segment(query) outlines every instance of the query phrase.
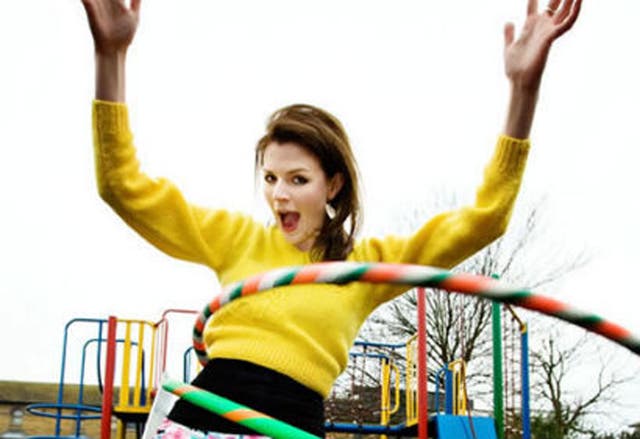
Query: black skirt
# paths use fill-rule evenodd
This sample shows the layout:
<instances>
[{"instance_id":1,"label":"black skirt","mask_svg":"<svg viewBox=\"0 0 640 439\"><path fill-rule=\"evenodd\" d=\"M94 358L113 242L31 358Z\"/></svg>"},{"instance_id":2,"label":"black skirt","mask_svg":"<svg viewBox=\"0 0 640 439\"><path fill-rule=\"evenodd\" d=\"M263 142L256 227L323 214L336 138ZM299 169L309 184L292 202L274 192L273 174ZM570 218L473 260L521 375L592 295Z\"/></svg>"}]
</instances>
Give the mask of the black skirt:
<instances>
[{"instance_id":1,"label":"black skirt","mask_svg":"<svg viewBox=\"0 0 640 439\"><path fill-rule=\"evenodd\" d=\"M192 382L194 386L207 390L299 428L317 436L324 437L324 403L321 395L285 375L270 369L245 361L226 359L212 359ZM168 417L171 420L196 430L236 434L255 434L255 432L181 399L175 404Z\"/></svg>"}]
</instances>

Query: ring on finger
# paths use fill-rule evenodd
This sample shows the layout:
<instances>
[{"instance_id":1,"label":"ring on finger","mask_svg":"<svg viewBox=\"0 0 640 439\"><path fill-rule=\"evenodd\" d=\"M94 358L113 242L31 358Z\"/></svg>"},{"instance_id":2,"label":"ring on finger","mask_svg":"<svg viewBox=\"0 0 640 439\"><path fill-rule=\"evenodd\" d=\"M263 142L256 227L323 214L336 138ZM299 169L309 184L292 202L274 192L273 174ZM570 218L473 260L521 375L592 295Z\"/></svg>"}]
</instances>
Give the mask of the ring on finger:
<instances>
[{"instance_id":1,"label":"ring on finger","mask_svg":"<svg viewBox=\"0 0 640 439\"><path fill-rule=\"evenodd\" d=\"M550 15L554 15L556 11L557 10L548 6L547 8L546 6L545 12L549 13Z\"/></svg>"}]
</instances>

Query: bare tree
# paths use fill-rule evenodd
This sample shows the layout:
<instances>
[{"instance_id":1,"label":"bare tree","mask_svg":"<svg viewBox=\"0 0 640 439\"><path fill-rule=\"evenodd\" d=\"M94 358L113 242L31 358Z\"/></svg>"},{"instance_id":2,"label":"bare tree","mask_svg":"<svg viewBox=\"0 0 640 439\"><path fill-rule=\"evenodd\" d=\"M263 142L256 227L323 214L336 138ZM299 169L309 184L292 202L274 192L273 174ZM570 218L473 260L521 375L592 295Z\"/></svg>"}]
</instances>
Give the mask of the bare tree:
<instances>
[{"instance_id":1,"label":"bare tree","mask_svg":"<svg viewBox=\"0 0 640 439\"><path fill-rule=\"evenodd\" d=\"M554 258L550 250L542 248L543 260L531 256L537 249L532 244L541 231L541 215L544 199L527 209L522 220L514 220L507 235L456 267L453 271L478 274L486 276L495 275L508 282L533 289L552 283L564 275L585 264L587 259L583 253L567 258ZM468 363L474 361L485 366L492 353L492 341L489 329L491 318L491 302L470 296L456 295L432 289L427 296L428 316L427 321L429 364L429 381L434 383L437 371L455 359L462 359ZM412 291L381 308L371 317L361 333L363 337L372 338L383 336L399 341L417 332L416 321L416 293ZM491 367L472 367L467 375L468 385L488 389L488 382L491 377ZM417 219L426 217L425 213L416 210L403 222L411 228L418 227ZM455 204L455 197L440 197L444 202ZM532 264L533 260L540 260L544 263Z\"/></svg>"},{"instance_id":2,"label":"bare tree","mask_svg":"<svg viewBox=\"0 0 640 439\"><path fill-rule=\"evenodd\" d=\"M543 408L540 412L545 431L554 433L553 437L565 438L580 435L595 435L599 432L587 423L590 415L602 415L605 410L611 412L617 405L616 394L620 387L632 380L633 374L629 373L623 374L612 366L613 362L611 358L603 359L600 352L590 352L600 344L595 336L585 332L575 342L567 339L565 329L556 328L546 333L542 341L533 353L534 365L534 373L537 379L534 388L535 393L542 397ZM594 374L594 379L588 379L592 389L586 390L583 385L579 393L569 391L568 378L580 372L585 373L584 368L587 358L592 361L592 357L600 357L601 363ZM565 332L565 337L560 336Z\"/></svg>"}]
</instances>

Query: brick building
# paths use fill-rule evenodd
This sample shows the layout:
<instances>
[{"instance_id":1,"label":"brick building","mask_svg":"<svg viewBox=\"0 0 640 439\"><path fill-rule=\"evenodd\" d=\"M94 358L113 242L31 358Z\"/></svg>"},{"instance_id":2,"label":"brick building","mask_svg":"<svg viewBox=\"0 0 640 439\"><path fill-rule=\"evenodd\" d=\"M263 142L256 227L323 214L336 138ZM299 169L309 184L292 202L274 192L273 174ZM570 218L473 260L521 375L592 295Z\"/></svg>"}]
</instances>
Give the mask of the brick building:
<instances>
[{"instance_id":1,"label":"brick building","mask_svg":"<svg viewBox=\"0 0 640 439\"><path fill-rule=\"evenodd\" d=\"M7 381L0 381L0 439L17 439L28 436L53 436L55 432L56 419L50 417L38 416L28 413L25 406L35 403L55 403L58 398L58 384L29 382ZM84 420L81 424L81 435L94 439L98 439L100 435L100 419L96 420ZM83 393L83 403L97 407L101 406L101 395L97 386L84 386ZM63 402L69 404L78 404L78 385L66 384ZM76 422L72 420L62 420L61 425L61 435L76 435ZM47 413L56 414L54 409L47 409ZM75 413L68 410L63 413L70 414Z\"/></svg>"}]
</instances>

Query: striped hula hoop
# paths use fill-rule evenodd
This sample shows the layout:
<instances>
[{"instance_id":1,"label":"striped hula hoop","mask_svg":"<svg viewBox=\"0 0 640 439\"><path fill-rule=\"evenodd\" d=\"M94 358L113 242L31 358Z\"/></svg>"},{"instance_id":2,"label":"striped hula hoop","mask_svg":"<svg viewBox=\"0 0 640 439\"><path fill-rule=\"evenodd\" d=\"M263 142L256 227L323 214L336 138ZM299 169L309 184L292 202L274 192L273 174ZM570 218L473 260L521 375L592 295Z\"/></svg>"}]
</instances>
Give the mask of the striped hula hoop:
<instances>
[{"instance_id":1,"label":"striped hula hoop","mask_svg":"<svg viewBox=\"0 0 640 439\"><path fill-rule=\"evenodd\" d=\"M229 285L202 310L197 319L193 331L193 346L199 360L204 366L208 361L203 336L203 331L209 318L224 305L234 300L277 287L313 283L345 284L352 282L384 283L404 285L411 287L427 287L476 296L536 311L565 321L607 338L640 356L640 338L621 326L608 321L594 314L583 311L555 299L537 294L525 289L512 287L500 281L484 276L465 274L455 274L449 271L432 267L406 264L338 262L321 263L290 267L269 271Z\"/></svg>"}]
</instances>

